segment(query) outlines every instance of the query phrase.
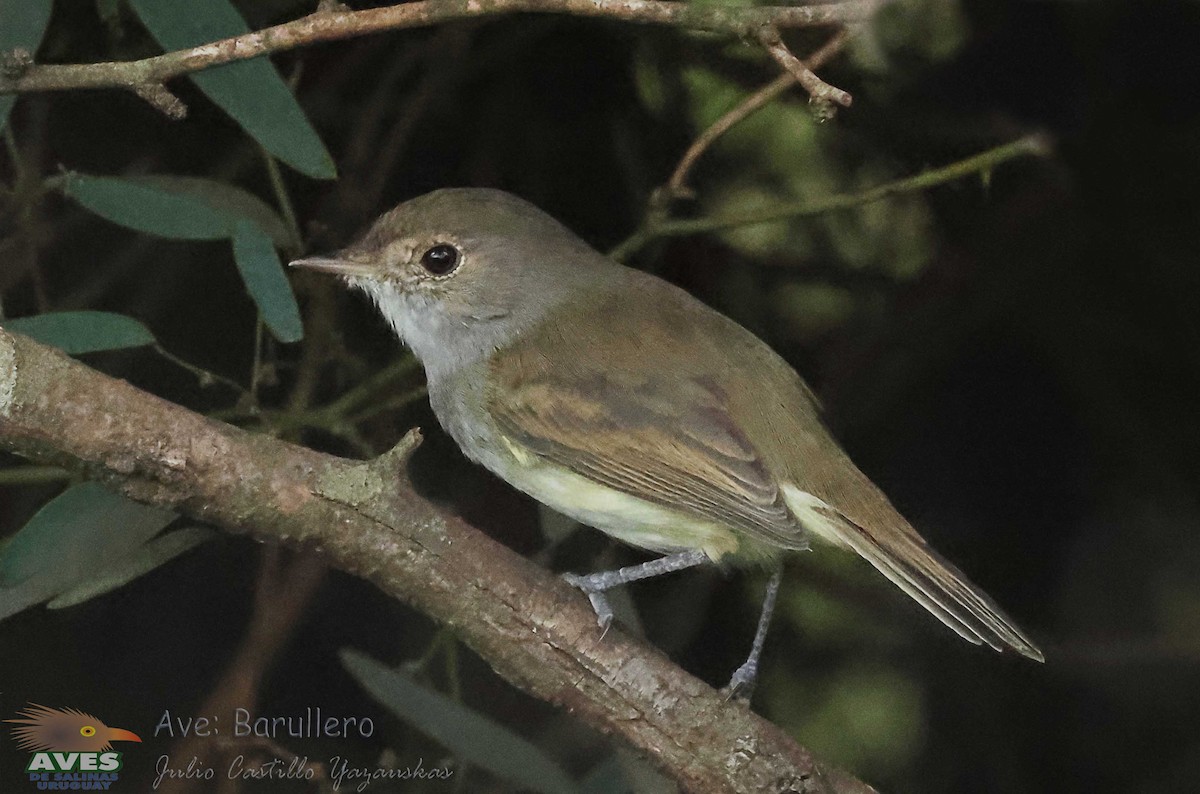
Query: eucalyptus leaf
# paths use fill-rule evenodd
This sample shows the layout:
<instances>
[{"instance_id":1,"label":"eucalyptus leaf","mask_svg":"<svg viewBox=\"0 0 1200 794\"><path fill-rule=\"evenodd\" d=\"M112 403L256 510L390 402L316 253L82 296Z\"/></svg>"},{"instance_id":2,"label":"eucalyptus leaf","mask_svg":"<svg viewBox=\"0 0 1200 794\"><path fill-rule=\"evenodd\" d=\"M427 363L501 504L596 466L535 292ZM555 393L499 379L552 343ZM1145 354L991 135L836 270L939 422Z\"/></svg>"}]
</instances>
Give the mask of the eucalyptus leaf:
<instances>
[{"instance_id":1,"label":"eucalyptus leaf","mask_svg":"<svg viewBox=\"0 0 1200 794\"><path fill-rule=\"evenodd\" d=\"M579 788L552 759L535 746L489 718L419 684L406 674L354 650L344 648L340 654L343 665L374 698L400 718L442 744L463 761L486 770L497 777L515 784L523 790L552 794L563 792L578 792Z\"/></svg>"},{"instance_id":2,"label":"eucalyptus leaf","mask_svg":"<svg viewBox=\"0 0 1200 794\"><path fill-rule=\"evenodd\" d=\"M286 247L293 243L292 236L283 220L275 210L259 197L240 188L223 182L198 177L154 174L122 177L124 181L197 200L221 214L229 217L231 230L237 219L244 219L254 222L270 237L277 247Z\"/></svg>"},{"instance_id":3,"label":"eucalyptus leaf","mask_svg":"<svg viewBox=\"0 0 1200 794\"><path fill-rule=\"evenodd\" d=\"M26 335L38 341L61 349L71 355L100 351L136 347L156 343L153 334L140 322L127 316L114 313L94 311L78 311L74 312L53 312L3 322L6 329Z\"/></svg>"},{"instance_id":4,"label":"eucalyptus leaf","mask_svg":"<svg viewBox=\"0 0 1200 794\"><path fill-rule=\"evenodd\" d=\"M234 258L248 291L258 307L264 321L278 339L283 342L296 342L303 338L303 329L297 302L271 239L256 225L248 221L240 221L236 226L233 241Z\"/></svg>"},{"instance_id":5,"label":"eucalyptus leaf","mask_svg":"<svg viewBox=\"0 0 1200 794\"><path fill-rule=\"evenodd\" d=\"M62 179L63 191L93 212L119 225L161 237L188 240L207 240L232 238L238 221L245 220L257 225L280 248L294 242L285 223L267 203L253 194L232 185L199 177L168 175L97 176L72 172Z\"/></svg>"},{"instance_id":6,"label":"eucalyptus leaf","mask_svg":"<svg viewBox=\"0 0 1200 794\"><path fill-rule=\"evenodd\" d=\"M69 590L93 575L96 569L109 567L140 546L175 518L170 512L141 505L107 491L92 482L71 487L44 507L4 546L0 559L0 620Z\"/></svg>"},{"instance_id":7,"label":"eucalyptus leaf","mask_svg":"<svg viewBox=\"0 0 1200 794\"><path fill-rule=\"evenodd\" d=\"M6 619L31 607L44 602L71 586L71 582L64 576L45 575L31 578L15 586L10 587L0 586L0 620Z\"/></svg>"},{"instance_id":8,"label":"eucalyptus leaf","mask_svg":"<svg viewBox=\"0 0 1200 794\"><path fill-rule=\"evenodd\" d=\"M100 568L118 561L160 531L176 517L172 512L140 504L91 482L72 486L46 504L26 523L0 552L0 586L12 587L40 575L64 579L69 586Z\"/></svg>"},{"instance_id":9,"label":"eucalyptus leaf","mask_svg":"<svg viewBox=\"0 0 1200 794\"><path fill-rule=\"evenodd\" d=\"M216 532L202 527L186 527L152 539L125 558L93 577L53 598L46 606L50 609L58 609L73 606L117 589L214 537Z\"/></svg>"},{"instance_id":10,"label":"eucalyptus leaf","mask_svg":"<svg viewBox=\"0 0 1200 794\"><path fill-rule=\"evenodd\" d=\"M22 50L32 58L41 44L52 9L52 0L0 0L0 56L12 57L15 50ZM17 99L17 95L0 95L0 131L6 124L11 110Z\"/></svg>"},{"instance_id":11,"label":"eucalyptus leaf","mask_svg":"<svg viewBox=\"0 0 1200 794\"><path fill-rule=\"evenodd\" d=\"M228 64L189 75L210 99L227 113L269 152L303 173L318 179L331 179L337 177L333 161L286 84L268 59L264 57ZM184 49L249 32L248 26L230 0L129 0L131 6L154 38L167 50Z\"/></svg>"},{"instance_id":12,"label":"eucalyptus leaf","mask_svg":"<svg viewBox=\"0 0 1200 794\"><path fill-rule=\"evenodd\" d=\"M64 180L63 191L95 214L124 227L166 238L186 240L210 240L230 238L237 217L229 212L212 207L209 203L194 196L165 189L160 186L118 177L95 176L73 173Z\"/></svg>"}]
</instances>

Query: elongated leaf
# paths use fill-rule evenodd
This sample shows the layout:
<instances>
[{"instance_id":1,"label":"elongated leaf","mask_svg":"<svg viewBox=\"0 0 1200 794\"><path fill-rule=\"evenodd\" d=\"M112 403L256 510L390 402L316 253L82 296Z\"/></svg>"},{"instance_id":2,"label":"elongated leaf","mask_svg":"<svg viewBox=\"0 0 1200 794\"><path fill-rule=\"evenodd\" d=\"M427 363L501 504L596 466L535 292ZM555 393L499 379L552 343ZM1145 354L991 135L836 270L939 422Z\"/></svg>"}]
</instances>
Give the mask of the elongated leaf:
<instances>
[{"instance_id":1,"label":"elongated leaf","mask_svg":"<svg viewBox=\"0 0 1200 794\"><path fill-rule=\"evenodd\" d=\"M191 75L191 79L219 106L268 151L298 170L314 178L331 179L337 177L333 161L285 83L269 60L264 57L225 65ZM130 4L155 39L167 50L183 49L249 32L249 28L234 6L227 0L130 0Z\"/></svg>"},{"instance_id":2,"label":"elongated leaf","mask_svg":"<svg viewBox=\"0 0 1200 794\"><path fill-rule=\"evenodd\" d=\"M0 587L0 621L48 600L69 587L71 583L65 576L46 575L31 578L14 587Z\"/></svg>"},{"instance_id":3,"label":"elongated leaf","mask_svg":"<svg viewBox=\"0 0 1200 794\"><path fill-rule=\"evenodd\" d=\"M175 518L175 513L141 504L107 490L95 483L85 483L72 486L48 503L13 537L0 554L0 585L12 587L42 574L73 584L101 567L112 564L156 534Z\"/></svg>"},{"instance_id":4,"label":"elongated leaf","mask_svg":"<svg viewBox=\"0 0 1200 794\"><path fill-rule=\"evenodd\" d=\"M40 46L51 12L52 0L0 0L0 53L10 53L18 48L24 50L32 56ZM0 131L4 128L16 99L16 95L1 95L0 100Z\"/></svg>"},{"instance_id":5,"label":"elongated leaf","mask_svg":"<svg viewBox=\"0 0 1200 794\"><path fill-rule=\"evenodd\" d=\"M128 228L166 238L189 240L209 240L233 237L237 223L244 219L257 226L279 246L289 245L290 235L284 222L272 208L258 197L232 185L197 177L166 175L145 175L114 177L90 175L72 172L62 182L64 192L101 217Z\"/></svg>"},{"instance_id":6,"label":"elongated leaf","mask_svg":"<svg viewBox=\"0 0 1200 794\"><path fill-rule=\"evenodd\" d=\"M405 674L352 649L343 649L340 654L343 665L372 696L400 718L441 743L463 761L485 769L500 778L517 784L521 789L552 794L578 791L578 787L557 764L538 748L491 719L417 683Z\"/></svg>"},{"instance_id":7,"label":"elongated leaf","mask_svg":"<svg viewBox=\"0 0 1200 794\"><path fill-rule=\"evenodd\" d=\"M230 219L230 234L237 219L245 219L253 222L269 235L277 247L284 247L292 243L288 228L278 214L262 199L242 189L222 182L198 177L167 175L142 175L123 177L124 181L195 199Z\"/></svg>"},{"instance_id":8,"label":"elongated leaf","mask_svg":"<svg viewBox=\"0 0 1200 794\"><path fill-rule=\"evenodd\" d=\"M55 312L7 321L3 325L9 330L23 334L43 343L59 348L71 355L100 351L136 347L155 343L155 337L141 322L121 314L93 311Z\"/></svg>"},{"instance_id":9,"label":"elongated leaf","mask_svg":"<svg viewBox=\"0 0 1200 794\"><path fill-rule=\"evenodd\" d=\"M53 598L46 606L50 609L58 609L73 606L114 590L155 569L213 537L216 533L212 530L200 527L187 527L152 539L127 557L95 576Z\"/></svg>"},{"instance_id":10,"label":"elongated leaf","mask_svg":"<svg viewBox=\"0 0 1200 794\"><path fill-rule=\"evenodd\" d=\"M281 342L298 342L304 335L298 306L271 239L253 223L242 221L237 224L233 240L234 258L248 291L258 307L266 324Z\"/></svg>"},{"instance_id":11,"label":"elongated leaf","mask_svg":"<svg viewBox=\"0 0 1200 794\"><path fill-rule=\"evenodd\" d=\"M175 517L171 513L137 504L89 483L72 487L44 507L5 547L0 559L0 620L52 598L91 576L97 568L104 568L127 555Z\"/></svg>"},{"instance_id":12,"label":"elongated leaf","mask_svg":"<svg viewBox=\"0 0 1200 794\"><path fill-rule=\"evenodd\" d=\"M236 218L233 214L215 209L206 202L192 196L121 178L72 174L65 181L64 192L93 212L119 225L139 231L167 238L187 240L211 240L231 237Z\"/></svg>"}]
</instances>

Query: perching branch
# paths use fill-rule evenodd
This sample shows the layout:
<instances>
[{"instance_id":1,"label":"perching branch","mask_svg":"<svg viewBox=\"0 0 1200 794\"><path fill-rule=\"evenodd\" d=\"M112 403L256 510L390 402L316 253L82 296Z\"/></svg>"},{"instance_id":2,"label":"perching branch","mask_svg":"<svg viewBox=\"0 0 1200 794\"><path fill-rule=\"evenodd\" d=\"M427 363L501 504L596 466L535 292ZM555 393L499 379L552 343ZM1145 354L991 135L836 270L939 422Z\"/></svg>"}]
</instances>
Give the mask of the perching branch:
<instances>
[{"instance_id":1,"label":"perching branch","mask_svg":"<svg viewBox=\"0 0 1200 794\"><path fill-rule=\"evenodd\" d=\"M767 31L797 28L845 24L866 20L885 0L852 0L818 5L729 7L662 0L422 0L387 7L353 11L337 4L322 2L313 14L258 31L136 61L83 64L34 64L26 62L0 72L0 94L69 90L85 88L124 88L138 94L176 119L185 108L165 87L165 82L178 76L221 65L326 41L345 39L382 31L424 27L450 21L524 13L547 13L665 25L755 39ZM805 87L833 97L830 91L849 97L812 76Z\"/></svg>"},{"instance_id":2,"label":"perching branch","mask_svg":"<svg viewBox=\"0 0 1200 794\"><path fill-rule=\"evenodd\" d=\"M367 463L342 459L241 430L202 416L88 368L53 349L0 329L0 447L39 463L66 467L100 481L138 501L163 506L234 532L268 541L321 550L332 565L364 578L448 626L507 680L534 696L566 708L602 732L619 735L652 759L686 791L870 793L870 787L818 761L778 728L671 664L662 654L614 629L601 639L588 602L565 583L415 494L406 472L407 458L421 437L414 430L393 451Z\"/></svg>"}]
</instances>

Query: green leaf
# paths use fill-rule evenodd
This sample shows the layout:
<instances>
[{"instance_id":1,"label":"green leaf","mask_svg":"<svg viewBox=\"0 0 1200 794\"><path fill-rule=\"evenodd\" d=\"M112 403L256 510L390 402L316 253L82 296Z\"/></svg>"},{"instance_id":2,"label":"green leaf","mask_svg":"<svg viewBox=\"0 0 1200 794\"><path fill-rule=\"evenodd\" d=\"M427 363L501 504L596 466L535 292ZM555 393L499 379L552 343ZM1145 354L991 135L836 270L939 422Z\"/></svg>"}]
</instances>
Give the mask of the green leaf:
<instances>
[{"instance_id":1,"label":"green leaf","mask_svg":"<svg viewBox=\"0 0 1200 794\"><path fill-rule=\"evenodd\" d=\"M607 758L591 770L582 782L582 794L616 794L620 792L628 792L633 790L624 773L619 758L614 754L610 754Z\"/></svg>"},{"instance_id":2,"label":"green leaf","mask_svg":"<svg viewBox=\"0 0 1200 794\"><path fill-rule=\"evenodd\" d=\"M97 566L119 558L157 533L175 518L175 513L140 504L91 482L72 486L44 506L17 532L0 553L0 586L14 586L44 571L60 572L74 565L76 577L82 573L90 574Z\"/></svg>"},{"instance_id":3,"label":"green leaf","mask_svg":"<svg viewBox=\"0 0 1200 794\"><path fill-rule=\"evenodd\" d=\"M236 222L236 215L215 208L193 196L126 179L72 173L65 179L63 191L93 212L116 224L139 231L167 238L187 240L212 240L230 237Z\"/></svg>"},{"instance_id":4,"label":"green leaf","mask_svg":"<svg viewBox=\"0 0 1200 794\"><path fill-rule=\"evenodd\" d=\"M267 150L299 171L315 178L330 179L337 177L333 161L285 83L269 60L264 57L229 64L190 75L203 92ZM167 50L183 49L250 32L249 28L229 0L130 0L130 4L153 37Z\"/></svg>"},{"instance_id":5,"label":"green leaf","mask_svg":"<svg viewBox=\"0 0 1200 794\"><path fill-rule=\"evenodd\" d=\"M264 321L278 339L283 342L296 342L303 338L303 329L298 306L290 284L270 238L254 224L247 221L240 221L236 226L233 242L234 258L247 289L259 309Z\"/></svg>"},{"instance_id":6,"label":"green leaf","mask_svg":"<svg viewBox=\"0 0 1200 794\"><path fill-rule=\"evenodd\" d=\"M43 38L52 8L52 0L0 0L0 55L10 54L17 49L25 50L31 57L36 52ZM4 128L17 96L13 95L2 95L0 99L0 131Z\"/></svg>"},{"instance_id":7,"label":"green leaf","mask_svg":"<svg viewBox=\"0 0 1200 794\"><path fill-rule=\"evenodd\" d=\"M292 237L285 223L274 209L260 198L242 189L226 183L199 177L166 175L123 176L123 181L156 189L164 192L197 200L209 208L229 217L230 234L237 219L244 219L252 221L271 237L277 247L285 247L293 243Z\"/></svg>"},{"instance_id":8,"label":"green leaf","mask_svg":"<svg viewBox=\"0 0 1200 794\"><path fill-rule=\"evenodd\" d=\"M61 349L71 355L100 351L136 347L156 343L153 334L139 321L121 314L93 311L55 312L7 321L3 324L6 329L26 335L38 341Z\"/></svg>"},{"instance_id":9,"label":"green leaf","mask_svg":"<svg viewBox=\"0 0 1200 794\"><path fill-rule=\"evenodd\" d=\"M343 665L372 696L396 715L443 745L463 761L484 769L501 779L517 784L521 789L551 794L562 792L578 792L578 788L558 765L538 748L491 719L417 683L403 672L389 667L357 651L343 649L340 654Z\"/></svg>"},{"instance_id":10,"label":"green leaf","mask_svg":"<svg viewBox=\"0 0 1200 794\"><path fill-rule=\"evenodd\" d=\"M91 578L55 597L46 606L50 609L59 609L76 605L119 588L139 577L163 565L178 556L205 542L216 535L215 531L200 527L187 527L150 540L127 557Z\"/></svg>"},{"instance_id":11,"label":"green leaf","mask_svg":"<svg viewBox=\"0 0 1200 794\"><path fill-rule=\"evenodd\" d=\"M197 177L165 175L148 175L117 177L97 176L71 172L62 183L64 192L95 213L118 225L162 237L186 240L207 240L232 238L238 221L246 220L255 224L279 246L287 245L292 240L287 227L275 211L258 197L232 185Z\"/></svg>"},{"instance_id":12,"label":"green leaf","mask_svg":"<svg viewBox=\"0 0 1200 794\"><path fill-rule=\"evenodd\" d=\"M275 251L275 240L288 237L286 228L271 209L257 198L234 187L197 178L163 176L126 178L93 176L72 173L63 182L63 191L100 216L127 228L174 239L195 240L232 239L234 258L248 291L273 334L283 342L297 342L304 336L299 309L281 263Z\"/></svg>"},{"instance_id":13,"label":"green leaf","mask_svg":"<svg viewBox=\"0 0 1200 794\"><path fill-rule=\"evenodd\" d=\"M94 576L95 570L108 568L127 556L170 523L176 516L169 511L145 506L108 491L94 483L83 483L69 488L42 508L5 546L0 556L0 620L59 594Z\"/></svg>"}]
</instances>

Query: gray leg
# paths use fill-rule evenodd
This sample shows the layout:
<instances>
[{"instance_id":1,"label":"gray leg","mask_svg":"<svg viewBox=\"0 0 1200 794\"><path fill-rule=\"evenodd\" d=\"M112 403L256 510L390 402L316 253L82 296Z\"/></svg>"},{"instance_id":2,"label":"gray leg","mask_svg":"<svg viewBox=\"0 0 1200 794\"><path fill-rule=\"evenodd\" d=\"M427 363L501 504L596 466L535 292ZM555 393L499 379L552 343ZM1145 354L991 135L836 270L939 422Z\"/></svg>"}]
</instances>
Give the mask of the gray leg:
<instances>
[{"instance_id":1,"label":"gray leg","mask_svg":"<svg viewBox=\"0 0 1200 794\"><path fill-rule=\"evenodd\" d=\"M725 689L729 697L737 697L748 701L752 693L758 671L759 662L775 606L782 578L783 569L779 567L775 571L768 582L761 613L749 658L734 673Z\"/></svg>"},{"instance_id":2,"label":"gray leg","mask_svg":"<svg viewBox=\"0 0 1200 794\"><path fill-rule=\"evenodd\" d=\"M581 590L588 596L597 617L597 622L606 631L613 619L613 612L604 595L606 590L636 581L682 570L699 565L709 560L701 550L689 550L672 554L640 564L629 566L615 570L582 575L567 573L563 577L567 582Z\"/></svg>"}]
</instances>

